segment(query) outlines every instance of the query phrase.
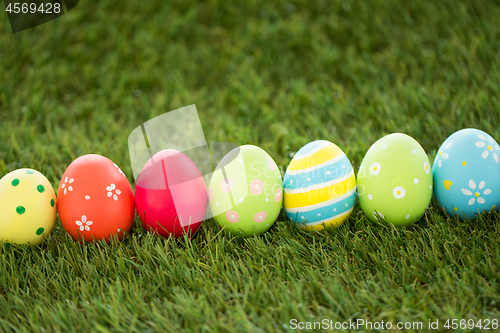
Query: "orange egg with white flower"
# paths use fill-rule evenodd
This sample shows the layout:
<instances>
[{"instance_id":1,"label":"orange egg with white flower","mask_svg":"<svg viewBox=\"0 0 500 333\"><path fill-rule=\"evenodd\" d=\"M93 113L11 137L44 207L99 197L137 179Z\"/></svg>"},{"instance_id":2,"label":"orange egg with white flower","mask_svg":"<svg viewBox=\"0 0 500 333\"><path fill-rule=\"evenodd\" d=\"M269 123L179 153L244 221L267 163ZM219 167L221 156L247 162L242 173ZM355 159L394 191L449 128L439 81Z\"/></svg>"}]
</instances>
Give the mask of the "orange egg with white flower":
<instances>
[{"instance_id":1,"label":"orange egg with white flower","mask_svg":"<svg viewBox=\"0 0 500 333\"><path fill-rule=\"evenodd\" d=\"M68 167L64 173L58 188L58 213L63 226L75 240L82 239L89 241L102 239L108 241L114 236L121 238L131 229L134 216L134 196L128 179L119 167L109 159L101 155L89 154L75 159Z\"/></svg>"}]
</instances>

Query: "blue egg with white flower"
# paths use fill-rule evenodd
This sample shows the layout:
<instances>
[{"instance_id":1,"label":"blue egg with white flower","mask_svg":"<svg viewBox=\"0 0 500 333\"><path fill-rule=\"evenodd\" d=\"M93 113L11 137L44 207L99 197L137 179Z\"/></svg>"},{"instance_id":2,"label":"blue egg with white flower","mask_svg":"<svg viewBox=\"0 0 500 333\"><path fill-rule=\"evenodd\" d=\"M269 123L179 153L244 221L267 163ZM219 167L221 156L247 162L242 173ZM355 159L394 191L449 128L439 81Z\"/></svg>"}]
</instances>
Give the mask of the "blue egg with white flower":
<instances>
[{"instance_id":1,"label":"blue egg with white flower","mask_svg":"<svg viewBox=\"0 0 500 333\"><path fill-rule=\"evenodd\" d=\"M480 213L485 211L498 210L500 203L500 146L491 136L481 130L469 128L457 131L447 138L437 152L432 169L434 184L434 195L441 208L451 216L457 216L462 220L469 218L475 218Z\"/></svg>"}]
</instances>

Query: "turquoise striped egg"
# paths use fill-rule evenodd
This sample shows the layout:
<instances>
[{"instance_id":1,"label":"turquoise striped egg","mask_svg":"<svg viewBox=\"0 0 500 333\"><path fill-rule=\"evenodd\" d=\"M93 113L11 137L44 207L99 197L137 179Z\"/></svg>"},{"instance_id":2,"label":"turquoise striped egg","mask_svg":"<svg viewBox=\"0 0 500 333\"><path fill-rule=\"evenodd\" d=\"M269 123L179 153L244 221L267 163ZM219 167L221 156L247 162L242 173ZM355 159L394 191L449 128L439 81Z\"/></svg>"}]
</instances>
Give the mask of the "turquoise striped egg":
<instances>
[{"instance_id":1,"label":"turquoise striped egg","mask_svg":"<svg viewBox=\"0 0 500 333\"><path fill-rule=\"evenodd\" d=\"M329 226L337 226L342 224L352 212L356 196L356 180L352 166L348 158L338 146L326 140L318 140L307 144L296 153L286 170L283 183L284 191L284 207L287 217L295 223L307 229L320 231Z\"/></svg>"},{"instance_id":2,"label":"turquoise striped egg","mask_svg":"<svg viewBox=\"0 0 500 333\"><path fill-rule=\"evenodd\" d=\"M472 128L467 128L455 132L446 139L437 152L432 169L432 173L434 181L434 195L439 206L448 214L452 216L457 216L462 220L475 218L484 211L497 211L500 204L500 146L490 135L480 130Z\"/></svg>"}]
</instances>

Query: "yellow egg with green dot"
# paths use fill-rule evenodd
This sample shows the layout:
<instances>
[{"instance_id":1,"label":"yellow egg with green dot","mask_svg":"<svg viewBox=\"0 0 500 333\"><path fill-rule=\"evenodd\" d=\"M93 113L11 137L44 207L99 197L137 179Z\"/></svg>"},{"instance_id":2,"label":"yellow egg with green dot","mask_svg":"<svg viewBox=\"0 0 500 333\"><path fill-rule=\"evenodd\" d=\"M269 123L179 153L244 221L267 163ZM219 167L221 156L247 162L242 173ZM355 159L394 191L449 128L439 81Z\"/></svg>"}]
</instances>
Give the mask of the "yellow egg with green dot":
<instances>
[{"instance_id":1,"label":"yellow egg with green dot","mask_svg":"<svg viewBox=\"0 0 500 333\"><path fill-rule=\"evenodd\" d=\"M53 228L56 220L56 198L55 193L50 183L45 176L36 170L28 169L18 169L4 176L0 181L0 242L39 245L43 240L43 238L49 234Z\"/></svg>"}]
</instances>

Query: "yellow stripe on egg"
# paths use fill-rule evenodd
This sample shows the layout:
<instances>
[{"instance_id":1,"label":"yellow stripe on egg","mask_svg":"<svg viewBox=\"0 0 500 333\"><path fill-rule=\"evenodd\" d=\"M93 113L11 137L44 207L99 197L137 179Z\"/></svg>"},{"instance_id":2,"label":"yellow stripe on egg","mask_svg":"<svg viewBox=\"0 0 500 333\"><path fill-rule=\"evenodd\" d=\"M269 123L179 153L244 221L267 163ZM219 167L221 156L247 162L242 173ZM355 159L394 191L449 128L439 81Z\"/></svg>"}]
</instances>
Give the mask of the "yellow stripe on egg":
<instances>
[{"instance_id":1,"label":"yellow stripe on egg","mask_svg":"<svg viewBox=\"0 0 500 333\"><path fill-rule=\"evenodd\" d=\"M349 214L353 211L354 207L341 214L339 214L331 218L311 223L306 223L303 225L305 229L311 231L313 230L320 231L327 227L331 226L332 227L336 227L342 224L346 219Z\"/></svg>"},{"instance_id":2,"label":"yellow stripe on egg","mask_svg":"<svg viewBox=\"0 0 500 333\"><path fill-rule=\"evenodd\" d=\"M290 213L291 214L301 212L307 212L321 208L326 207L343 200L350 196L356 192L356 188L353 188L344 195L330 200L319 203L314 205L299 207L292 208L286 207L284 208L286 213Z\"/></svg>"},{"instance_id":3,"label":"yellow stripe on egg","mask_svg":"<svg viewBox=\"0 0 500 333\"><path fill-rule=\"evenodd\" d=\"M334 180L334 183L328 182L299 189L290 190L286 188L284 192L285 207L289 209L292 208L308 206L317 204L343 196L356 187L356 182L353 169L349 174L342 178Z\"/></svg>"},{"instance_id":4,"label":"yellow stripe on egg","mask_svg":"<svg viewBox=\"0 0 500 333\"><path fill-rule=\"evenodd\" d=\"M307 169L326 162L340 155L345 155L340 148L333 144L331 144L316 152L310 156L305 155L298 158L294 158L291 162L288 168L289 171L302 170Z\"/></svg>"},{"instance_id":5,"label":"yellow stripe on egg","mask_svg":"<svg viewBox=\"0 0 500 333\"><path fill-rule=\"evenodd\" d=\"M288 169L287 173L291 175L295 175L310 172L327 166L335 163L342 159L345 155L344 153L341 154L323 163L308 167L305 167L301 169L292 170Z\"/></svg>"}]
</instances>

